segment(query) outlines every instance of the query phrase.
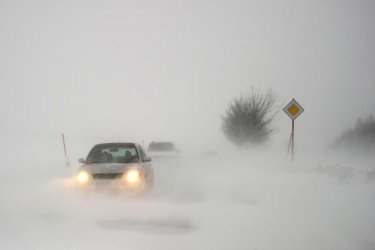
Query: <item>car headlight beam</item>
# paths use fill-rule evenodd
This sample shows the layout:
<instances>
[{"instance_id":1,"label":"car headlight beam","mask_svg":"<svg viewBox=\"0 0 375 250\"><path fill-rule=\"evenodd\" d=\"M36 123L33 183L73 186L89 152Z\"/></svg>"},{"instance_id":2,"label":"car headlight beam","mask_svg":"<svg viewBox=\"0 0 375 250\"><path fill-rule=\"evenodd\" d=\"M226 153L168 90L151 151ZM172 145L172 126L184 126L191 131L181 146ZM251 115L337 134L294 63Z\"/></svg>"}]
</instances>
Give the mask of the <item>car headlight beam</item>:
<instances>
[{"instance_id":1,"label":"car headlight beam","mask_svg":"<svg viewBox=\"0 0 375 250\"><path fill-rule=\"evenodd\" d=\"M88 172L84 171L80 171L77 176L77 179L80 184L84 184L88 182L89 180L89 176Z\"/></svg>"},{"instance_id":2,"label":"car headlight beam","mask_svg":"<svg viewBox=\"0 0 375 250\"><path fill-rule=\"evenodd\" d=\"M129 170L126 174L125 176L125 180L129 183L135 183L139 182L140 178L140 174L138 170L134 169L133 170Z\"/></svg>"}]
</instances>

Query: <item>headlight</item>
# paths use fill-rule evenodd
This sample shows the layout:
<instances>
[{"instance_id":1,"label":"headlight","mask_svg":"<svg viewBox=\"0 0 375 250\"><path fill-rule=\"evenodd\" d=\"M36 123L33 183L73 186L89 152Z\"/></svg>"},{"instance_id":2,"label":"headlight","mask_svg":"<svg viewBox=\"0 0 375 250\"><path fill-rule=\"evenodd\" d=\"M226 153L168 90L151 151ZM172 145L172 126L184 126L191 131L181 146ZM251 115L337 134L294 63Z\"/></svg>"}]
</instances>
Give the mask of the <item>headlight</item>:
<instances>
[{"instance_id":1,"label":"headlight","mask_svg":"<svg viewBox=\"0 0 375 250\"><path fill-rule=\"evenodd\" d=\"M134 170L128 170L130 171L126 172L125 179L128 183L137 183L140 179L140 174L138 170L132 169Z\"/></svg>"},{"instance_id":2,"label":"headlight","mask_svg":"<svg viewBox=\"0 0 375 250\"><path fill-rule=\"evenodd\" d=\"M83 184L88 182L89 180L89 176L88 172L84 171L80 171L77 176L77 179L79 183Z\"/></svg>"}]
</instances>

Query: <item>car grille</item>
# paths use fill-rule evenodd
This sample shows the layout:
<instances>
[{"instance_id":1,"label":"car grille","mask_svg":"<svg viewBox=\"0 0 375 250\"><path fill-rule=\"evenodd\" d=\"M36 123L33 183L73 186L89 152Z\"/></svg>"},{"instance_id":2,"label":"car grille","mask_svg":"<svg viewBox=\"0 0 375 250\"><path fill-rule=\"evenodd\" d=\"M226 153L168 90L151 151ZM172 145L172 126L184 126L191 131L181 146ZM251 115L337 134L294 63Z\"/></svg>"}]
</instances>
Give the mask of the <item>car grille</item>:
<instances>
[{"instance_id":1,"label":"car grille","mask_svg":"<svg viewBox=\"0 0 375 250\"><path fill-rule=\"evenodd\" d=\"M122 177L123 173L102 173L98 174L92 174L93 179L117 179Z\"/></svg>"}]
</instances>

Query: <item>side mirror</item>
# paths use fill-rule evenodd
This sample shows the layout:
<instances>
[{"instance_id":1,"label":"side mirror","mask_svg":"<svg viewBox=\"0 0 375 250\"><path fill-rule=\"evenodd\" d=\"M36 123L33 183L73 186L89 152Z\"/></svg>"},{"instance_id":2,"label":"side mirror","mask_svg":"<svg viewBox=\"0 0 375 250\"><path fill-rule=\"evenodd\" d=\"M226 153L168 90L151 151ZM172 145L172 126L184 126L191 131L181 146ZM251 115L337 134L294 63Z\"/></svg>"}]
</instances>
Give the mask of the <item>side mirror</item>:
<instances>
[{"instance_id":1,"label":"side mirror","mask_svg":"<svg viewBox=\"0 0 375 250\"><path fill-rule=\"evenodd\" d=\"M85 162L84 158L80 158L78 161L78 162L84 164L82 163L86 163Z\"/></svg>"},{"instance_id":2,"label":"side mirror","mask_svg":"<svg viewBox=\"0 0 375 250\"><path fill-rule=\"evenodd\" d=\"M143 160L143 162L151 162L152 160L152 158L148 156L146 156Z\"/></svg>"}]
</instances>

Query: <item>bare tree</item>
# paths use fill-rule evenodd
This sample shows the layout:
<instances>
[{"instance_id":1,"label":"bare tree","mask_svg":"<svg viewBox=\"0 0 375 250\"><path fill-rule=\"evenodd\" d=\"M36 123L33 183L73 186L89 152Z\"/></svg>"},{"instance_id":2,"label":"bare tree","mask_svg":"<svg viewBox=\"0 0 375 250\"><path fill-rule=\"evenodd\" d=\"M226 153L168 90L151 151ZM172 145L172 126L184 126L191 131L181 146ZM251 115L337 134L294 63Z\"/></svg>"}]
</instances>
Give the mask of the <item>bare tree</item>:
<instances>
[{"instance_id":1,"label":"bare tree","mask_svg":"<svg viewBox=\"0 0 375 250\"><path fill-rule=\"evenodd\" d=\"M261 144L267 141L269 137L274 130L271 125L279 111L276 107L277 97L273 90L271 89L264 93L258 90L252 88L250 96L242 96L233 100L230 104L225 114L222 118L222 129L226 137L233 143L238 146L246 146L250 144Z\"/></svg>"}]
</instances>

